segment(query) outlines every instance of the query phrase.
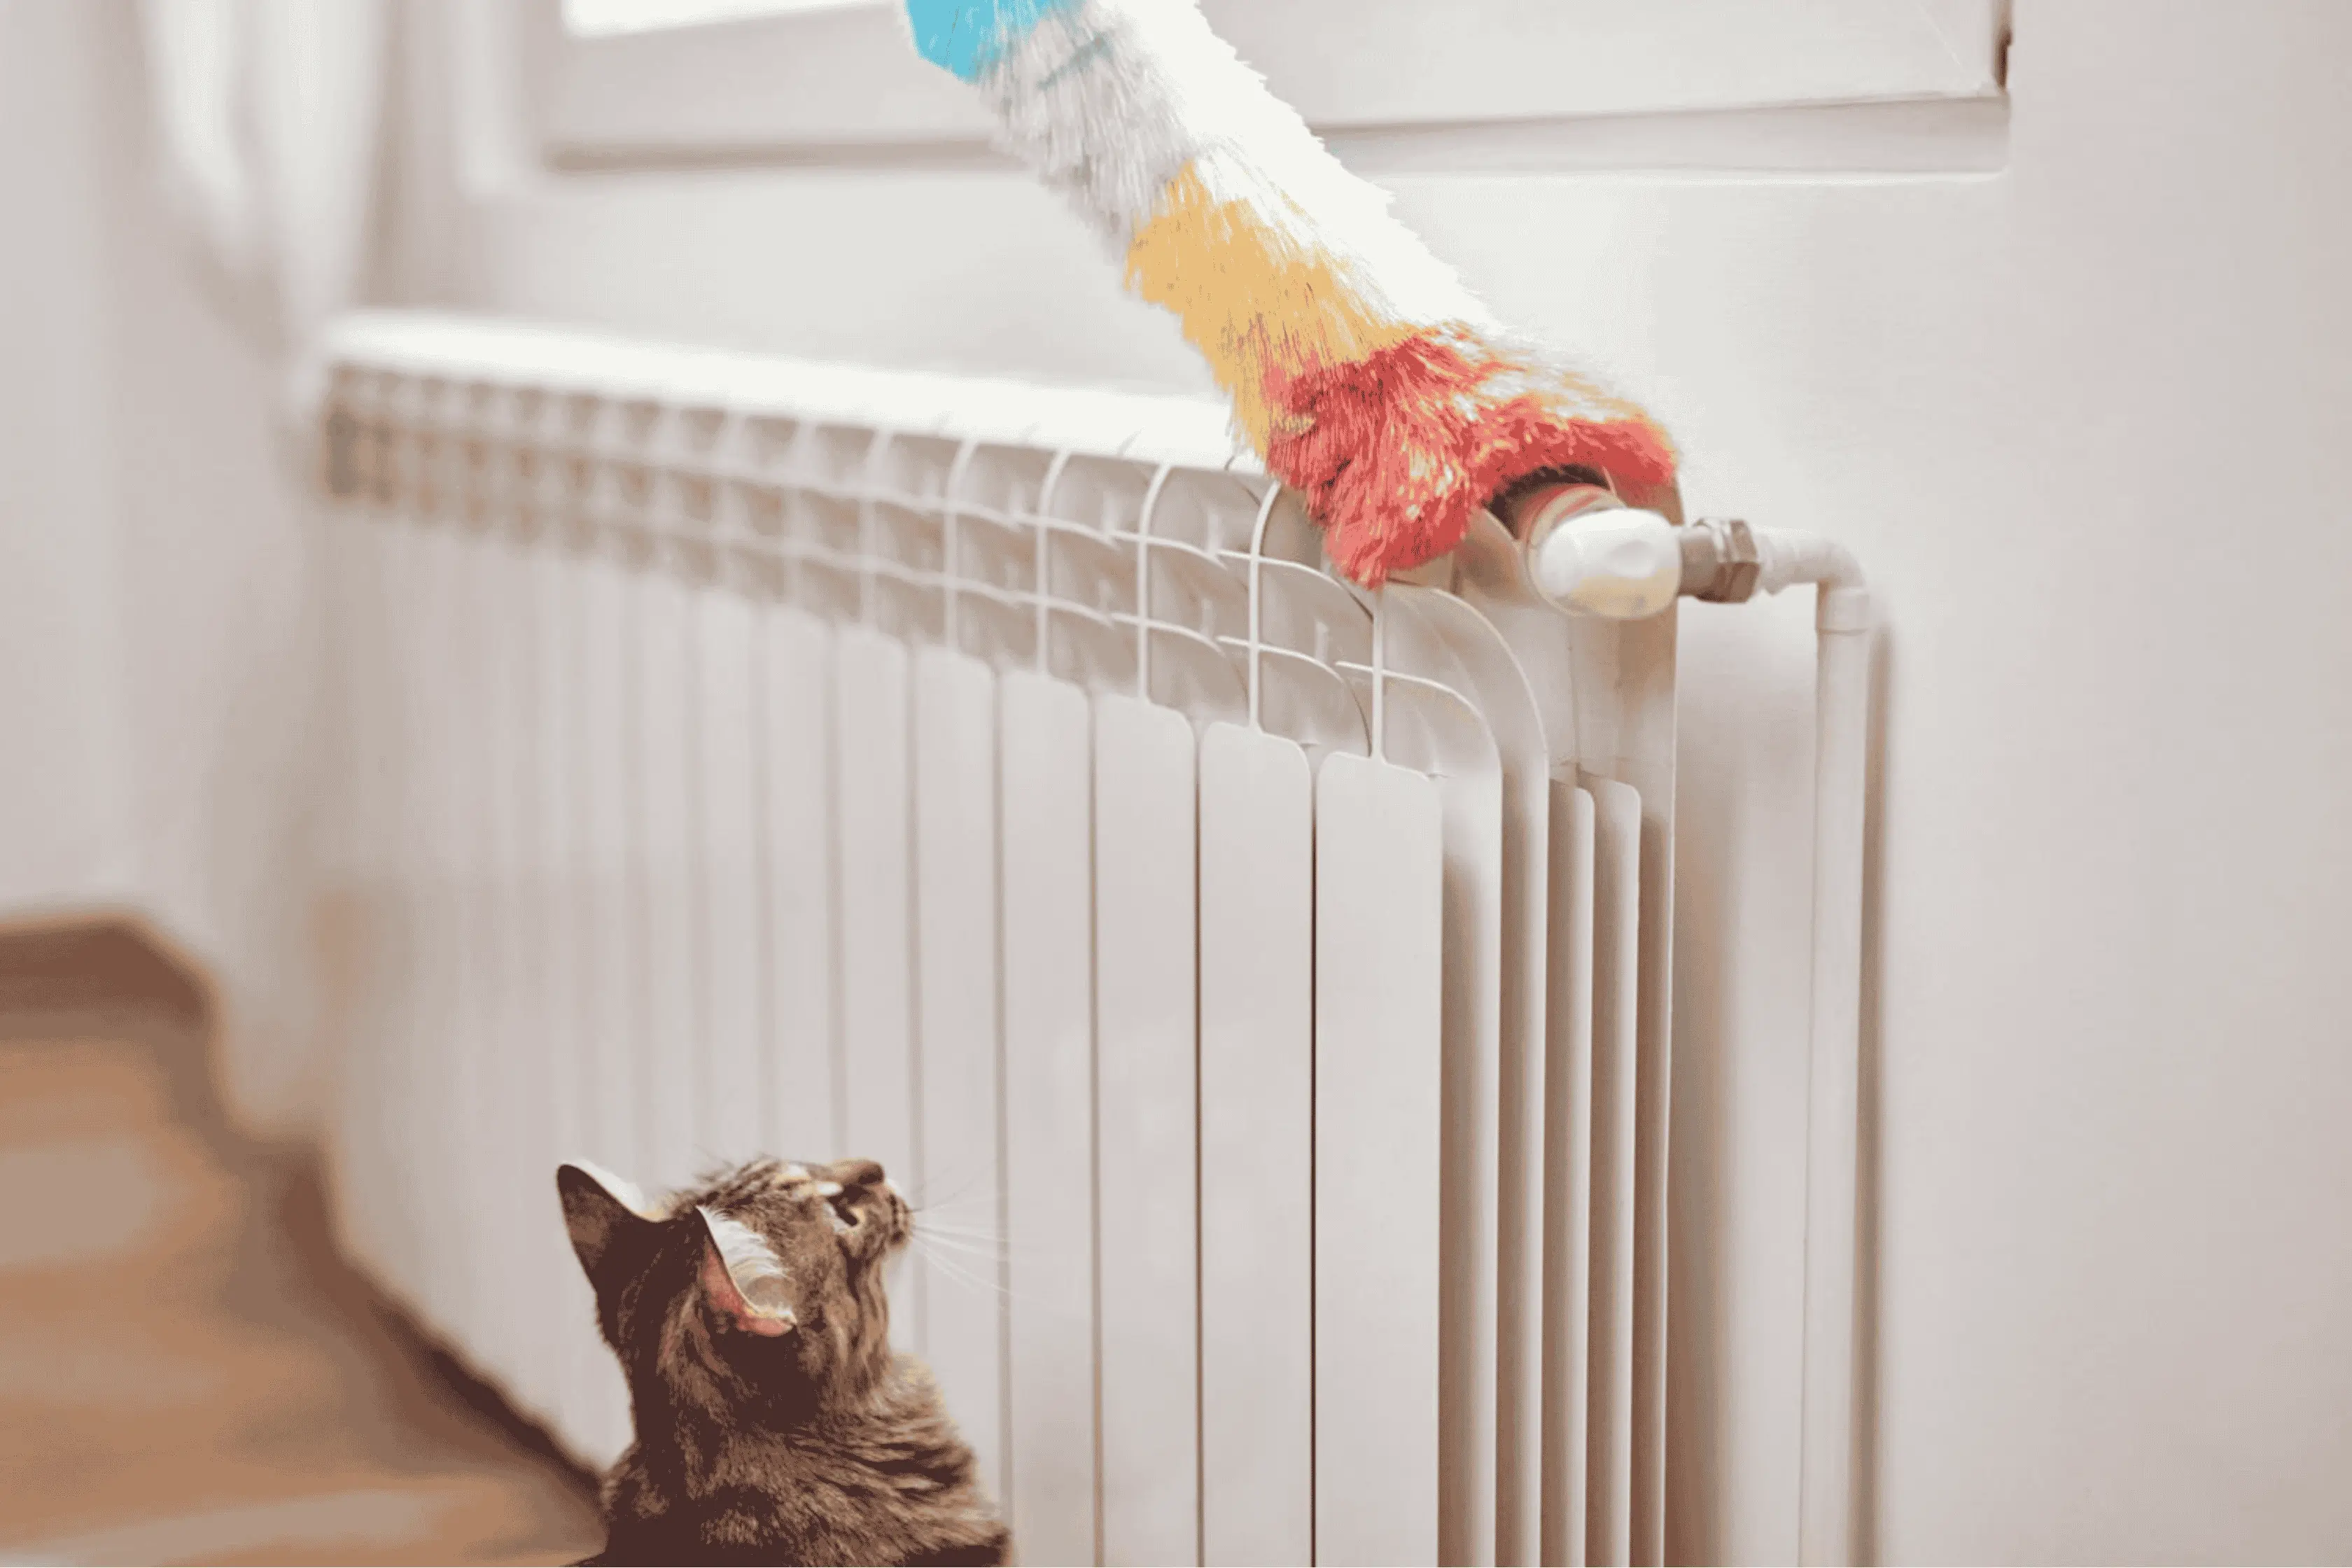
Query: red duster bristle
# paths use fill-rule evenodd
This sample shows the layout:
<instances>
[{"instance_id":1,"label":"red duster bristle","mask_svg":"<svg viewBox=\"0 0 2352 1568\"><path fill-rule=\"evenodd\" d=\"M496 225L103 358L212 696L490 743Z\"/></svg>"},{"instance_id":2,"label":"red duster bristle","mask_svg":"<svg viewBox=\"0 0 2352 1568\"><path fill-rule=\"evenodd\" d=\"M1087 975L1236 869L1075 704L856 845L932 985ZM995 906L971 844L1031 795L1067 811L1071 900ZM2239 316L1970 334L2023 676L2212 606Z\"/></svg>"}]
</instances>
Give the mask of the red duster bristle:
<instances>
[{"instance_id":1,"label":"red duster bristle","mask_svg":"<svg viewBox=\"0 0 2352 1568\"><path fill-rule=\"evenodd\" d=\"M1326 529L1328 552L1343 572L1369 587L1455 548L1476 511L1512 482L1547 468L1581 466L1645 489L1672 482L1676 459L1662 430L1626 406L1601 399L1569 376L1504 356L1465 336L1432 332L1349 363L1282 374L1269 380L1269 399L1280 413L1266 455L1273 474L1305 495L1310 514Z\"/></svg>"}]
</instances>

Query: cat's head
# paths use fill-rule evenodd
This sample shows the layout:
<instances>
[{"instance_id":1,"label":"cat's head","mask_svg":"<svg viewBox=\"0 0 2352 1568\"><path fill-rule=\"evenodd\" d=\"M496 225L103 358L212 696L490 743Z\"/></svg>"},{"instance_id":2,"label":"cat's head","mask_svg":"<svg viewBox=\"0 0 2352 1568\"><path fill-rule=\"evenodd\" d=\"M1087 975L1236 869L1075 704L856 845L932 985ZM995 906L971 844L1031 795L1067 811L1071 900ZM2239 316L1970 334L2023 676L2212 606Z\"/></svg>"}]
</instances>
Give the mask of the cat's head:
<instances>
[{"instance_id":1,"label":"cat's head","mask_svg":"<svg viewBox=\"0 0 2352 1568\"><path fill-rule=\"evenodd\" d=\"M572 1244L595 1291L601 1329L640 1398L658 1388L678 1403L732 1412L766 1400L782 1415L835 1395L856 1398L881 1375L890 1358L884 1266L911 1237L911 1212L877 1163L863 1159L814 1166L763 1159L660 1201L649 1201L627 1182L583 1163L560 1166L556 1179Z\"/></svg>"}]
</instances>

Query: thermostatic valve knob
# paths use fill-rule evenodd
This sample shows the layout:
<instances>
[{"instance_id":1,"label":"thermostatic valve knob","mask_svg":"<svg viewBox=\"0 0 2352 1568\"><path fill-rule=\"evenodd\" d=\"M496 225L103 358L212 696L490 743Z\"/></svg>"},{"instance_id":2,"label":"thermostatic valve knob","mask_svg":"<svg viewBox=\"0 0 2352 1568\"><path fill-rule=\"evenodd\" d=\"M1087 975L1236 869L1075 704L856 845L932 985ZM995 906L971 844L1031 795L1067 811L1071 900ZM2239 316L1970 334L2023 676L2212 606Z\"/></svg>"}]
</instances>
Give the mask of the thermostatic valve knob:
<instances>
[{"instance_id":1,"label":"thermostatic valve knob","mask_svg":"<svg viewBox=\"0 0 2352 1568\"><path fill-rule=\"evenodd\" d=\"M1628 508L1603 487L1570 484L1546 488L1521 498L1516 507L1529 579L1539 595L1570 614L1624 620L1643 618L1663 612L1673 604L1681 587L1683 564L1680 533L1665 517L1652 511Z\"/></svg>"}]
</instances>

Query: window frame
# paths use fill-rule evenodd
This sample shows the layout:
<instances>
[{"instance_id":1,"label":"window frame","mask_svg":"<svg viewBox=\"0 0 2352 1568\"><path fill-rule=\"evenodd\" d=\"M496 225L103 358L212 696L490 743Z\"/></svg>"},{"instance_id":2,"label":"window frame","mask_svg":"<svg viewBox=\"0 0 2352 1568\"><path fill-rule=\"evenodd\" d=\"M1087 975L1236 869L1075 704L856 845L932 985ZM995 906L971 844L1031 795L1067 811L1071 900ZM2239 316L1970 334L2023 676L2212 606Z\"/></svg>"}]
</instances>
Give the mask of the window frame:
<instances>
[{"instance_id":1,"label":"window frame","mask_svg":"<svg viewBox=\"0 0 2352 1568\"><path fill-rule=\"evenodd\" d=\"M1537 153L1593 124L1854 107L1885 114L1900 104L1946 111L2005 107L2001 79L2008 0L1202 0L1212 22L1321 133L1377 142L1503 133ZM565 30L560 0L511 0L526 10L532 67L529 95L539 158L548 168L984 156L990 121L974 93L915 56L900 35L893 0L811 12L583 37ZM1461 26L1477 9L1506 44L1513 23L1538 33L1533 47L1504 47ZM1331 27L1301 29L1297 19L1318 7L1336 14Z\"/></svg>"}]
</instances>

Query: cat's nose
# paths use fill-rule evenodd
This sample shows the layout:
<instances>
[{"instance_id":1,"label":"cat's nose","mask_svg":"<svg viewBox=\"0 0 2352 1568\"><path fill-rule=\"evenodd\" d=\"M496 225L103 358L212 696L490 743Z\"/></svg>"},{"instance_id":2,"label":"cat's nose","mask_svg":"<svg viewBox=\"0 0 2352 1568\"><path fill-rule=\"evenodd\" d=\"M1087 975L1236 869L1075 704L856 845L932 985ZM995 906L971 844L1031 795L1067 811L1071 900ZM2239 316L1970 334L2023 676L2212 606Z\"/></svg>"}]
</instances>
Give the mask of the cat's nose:
<instances>
[{"instance_id":1,"label":"cat's nose","mask_svg":"<svg viewBox=\"0 0 2352 1568\"><path fill-rule=\"evenodd\" d=\"M870 1189L881 1186L886 1179L886 1173L880 1163L868 1159L844 1161L835 1168L835 1178L845 1187L852 1189Z\"/></svg>"}]
</instances>

